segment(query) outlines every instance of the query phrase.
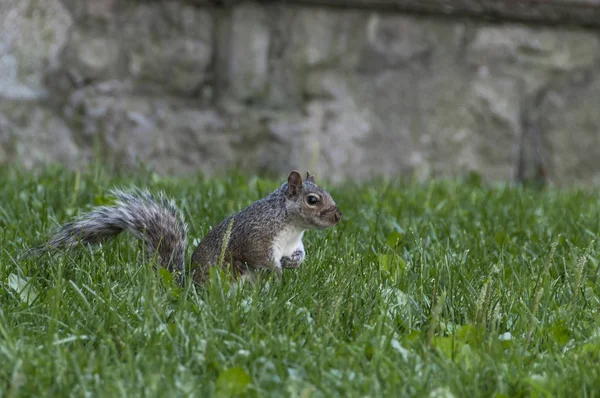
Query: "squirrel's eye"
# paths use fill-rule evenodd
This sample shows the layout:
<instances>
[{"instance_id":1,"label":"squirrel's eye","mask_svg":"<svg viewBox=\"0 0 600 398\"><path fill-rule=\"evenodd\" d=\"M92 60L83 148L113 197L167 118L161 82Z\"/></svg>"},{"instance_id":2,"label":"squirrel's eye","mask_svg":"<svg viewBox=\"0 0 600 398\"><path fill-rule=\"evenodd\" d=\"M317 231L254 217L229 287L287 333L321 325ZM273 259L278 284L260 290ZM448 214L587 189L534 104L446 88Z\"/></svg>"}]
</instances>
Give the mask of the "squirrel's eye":
<instances>
[{"instance_id":1,"label":"squirrel's eye","mask_svg":"<svg viewBox=\"0 0 600 398\"><path fill-rule=\"evenodd\" d=\"M314 205L318 203L319 199L318 197L314 195L311 195L307 197L307 203L310 205Z\"/></svg>"}]
</instances>

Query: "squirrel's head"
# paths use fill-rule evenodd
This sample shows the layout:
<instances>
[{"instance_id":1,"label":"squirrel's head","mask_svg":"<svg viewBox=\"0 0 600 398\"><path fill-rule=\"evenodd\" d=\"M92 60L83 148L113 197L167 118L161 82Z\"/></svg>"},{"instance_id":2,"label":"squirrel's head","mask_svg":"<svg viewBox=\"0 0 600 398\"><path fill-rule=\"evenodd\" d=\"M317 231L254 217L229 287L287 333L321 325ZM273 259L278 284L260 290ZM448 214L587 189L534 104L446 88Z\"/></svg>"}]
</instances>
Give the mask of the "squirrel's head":
<instances>
[{"instance_id":1,"label":"squirrel's head","mask_svg":"<svg viewBox=\"0 0 600 398\"><path fill-rule=\"evenodd\" d=\"M319 187L315 182L314 176L307 172L306 179L303 180L299 172L295 170L289 174L288 183L282 186L286 199L286 206L290 214L294 214L297 218L302 228L313 229L323 229L335 225L340 221L342 214L331 195L325 190Z\"/></svg>"}]
</instances>

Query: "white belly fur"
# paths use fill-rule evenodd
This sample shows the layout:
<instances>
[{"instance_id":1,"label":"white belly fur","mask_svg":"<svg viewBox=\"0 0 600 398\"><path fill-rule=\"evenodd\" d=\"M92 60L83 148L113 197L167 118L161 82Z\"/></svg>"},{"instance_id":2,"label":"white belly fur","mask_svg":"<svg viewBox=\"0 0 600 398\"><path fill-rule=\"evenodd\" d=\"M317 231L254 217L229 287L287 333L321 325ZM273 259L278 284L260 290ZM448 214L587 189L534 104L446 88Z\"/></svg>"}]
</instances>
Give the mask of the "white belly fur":
<instances>
[{"instance_id":1,"label":"white belly fur","mask_svg":"<svg viewBox=\"0 0 600 398\"><path fill-rule=\"evenodd\" d=\"M302 238L305 230L295 228L291 227L287 227L276 235L273 241L273 255L276 262L283 256L291 256L294 252L300 248L304 249L303 248Z\"/></svg>"}]
</instances>

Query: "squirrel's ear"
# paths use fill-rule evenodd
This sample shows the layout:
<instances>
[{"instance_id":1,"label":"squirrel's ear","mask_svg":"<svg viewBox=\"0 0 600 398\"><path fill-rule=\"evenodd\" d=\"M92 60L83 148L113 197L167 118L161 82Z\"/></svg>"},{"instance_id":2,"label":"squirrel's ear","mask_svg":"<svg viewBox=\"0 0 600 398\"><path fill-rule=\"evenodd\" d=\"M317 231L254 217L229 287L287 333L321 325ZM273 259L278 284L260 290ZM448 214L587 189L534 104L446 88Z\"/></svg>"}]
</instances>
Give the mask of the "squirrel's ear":
<instances>
[{"instance_id":1,"label":"squirrel's ear","mask_svg":"<svg viewBox=\"0 0 600 398\"><path fill-rule=\"evenodd\" d=\"M302 178L299 172L295 170L294 170L289 174L288 179L288 189L287 193L289 197L294 196L298 193L303 182Z\"/></svg>"},{"instance_id":2,"label":"squirrel's ear","mask_svg":"<svg viewBox=\"0 0 600 398\"><path fill-rule=\"evenodd\" d=\"M306 181L313 182L311 183L315 183L315 180L314 175L310 174L310 173L308 170L306 176Z\"/></svg>"}]
</instances>

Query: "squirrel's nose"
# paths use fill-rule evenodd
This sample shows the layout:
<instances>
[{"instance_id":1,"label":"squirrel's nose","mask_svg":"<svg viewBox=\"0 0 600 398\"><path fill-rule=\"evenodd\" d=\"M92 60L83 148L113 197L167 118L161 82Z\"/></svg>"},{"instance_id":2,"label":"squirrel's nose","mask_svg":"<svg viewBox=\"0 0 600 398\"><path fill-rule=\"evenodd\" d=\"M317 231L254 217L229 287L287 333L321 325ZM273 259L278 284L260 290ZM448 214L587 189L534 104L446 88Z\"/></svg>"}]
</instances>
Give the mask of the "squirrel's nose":
<instances>
[{"instance_id":1,"label":"squirrel's nose","mask_svg":"<svg viewBox=\"0 0 600 398\"><path fill-rule=\"evenodd\" d=\"M339 222L342 217L342 212L338 209L337 208L334 214L334 221L335 223Z\"/></svg>"}]
</instances>

